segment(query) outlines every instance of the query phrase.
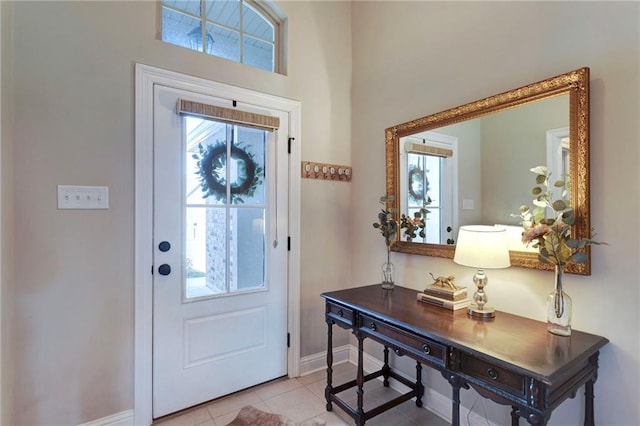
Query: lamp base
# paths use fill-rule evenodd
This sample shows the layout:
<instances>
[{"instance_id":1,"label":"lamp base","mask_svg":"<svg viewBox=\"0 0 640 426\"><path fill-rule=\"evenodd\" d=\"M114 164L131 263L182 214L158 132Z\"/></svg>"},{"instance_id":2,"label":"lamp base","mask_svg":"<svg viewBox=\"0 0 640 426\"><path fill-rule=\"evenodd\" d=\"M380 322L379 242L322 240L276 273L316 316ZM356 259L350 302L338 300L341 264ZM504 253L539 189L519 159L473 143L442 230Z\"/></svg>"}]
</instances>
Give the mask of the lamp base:
<instances>
[{"instance_id":1,"label":"lamp base","mask_svg":"<svg viewBox=\"0 0 640 426\"><path fill-rule=\"evenodd\" d=\"M468 307L467 312L468 315L475 318L486 319L495 317L495 309L490 307L484 307L480 310L474 303Z\"/></svg>"}]
</instances>

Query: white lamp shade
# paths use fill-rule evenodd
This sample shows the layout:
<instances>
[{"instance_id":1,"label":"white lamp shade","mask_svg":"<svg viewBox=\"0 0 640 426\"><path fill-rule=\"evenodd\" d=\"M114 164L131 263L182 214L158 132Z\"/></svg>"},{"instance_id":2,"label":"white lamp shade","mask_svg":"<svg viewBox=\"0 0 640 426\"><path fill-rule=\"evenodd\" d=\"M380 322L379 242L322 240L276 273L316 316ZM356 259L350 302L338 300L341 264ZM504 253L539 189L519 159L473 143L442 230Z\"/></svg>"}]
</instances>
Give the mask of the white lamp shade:
<instances>
[{"instance_id":1,"label":"white lamp shade","mask_svg":"<svg viewBox=\"0 0 640 426\"><path fill-rule=\"evenodd\" d=\"M474 225L460 227L454 257L454 262L466 266L484 269L495 269L506 268L510 266L510 262L507 235L506 229L494 226Z\"/></svg>"}]
</instances>

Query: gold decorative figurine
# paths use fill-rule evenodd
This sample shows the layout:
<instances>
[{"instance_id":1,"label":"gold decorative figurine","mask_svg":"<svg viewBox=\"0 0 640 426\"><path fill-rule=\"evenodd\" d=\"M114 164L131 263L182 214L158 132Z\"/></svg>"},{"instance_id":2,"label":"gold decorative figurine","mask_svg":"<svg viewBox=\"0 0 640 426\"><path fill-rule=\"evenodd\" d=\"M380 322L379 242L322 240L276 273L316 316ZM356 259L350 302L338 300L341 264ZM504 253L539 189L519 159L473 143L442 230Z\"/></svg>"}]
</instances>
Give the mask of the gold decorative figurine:
<instances>
[{"instance_id":1,"label":"gold decorative figurine","mask_svg":"<svg viewBox=\"0 0 640 426\"><path fill-rule=\"evenodd\" d=\"M453 282L455 278L453 275L447 276L449 277L440 276L436 278L432 273L429 273L432 278L435 282L430 286L435 286L445 288L443 289L448 289L453 291L458 290L458 288Z\"/></svg>"},{"instance_id":2,"label":"gold decorative figurine","mask_svg":"<svg viewBox=\"0 0 640 426\"><path fill-rule=\"evenodd\" d=\"M453 275L447 276L438 276L437 278L431 273L429 273L434 282L426 287L423 293L423 295L433 301L434 298L441 302L446 301L445 303L469 301L467 297L467 288L464 286L458 286L453 283L455 278Z\"/></svg>"}]
</instances>

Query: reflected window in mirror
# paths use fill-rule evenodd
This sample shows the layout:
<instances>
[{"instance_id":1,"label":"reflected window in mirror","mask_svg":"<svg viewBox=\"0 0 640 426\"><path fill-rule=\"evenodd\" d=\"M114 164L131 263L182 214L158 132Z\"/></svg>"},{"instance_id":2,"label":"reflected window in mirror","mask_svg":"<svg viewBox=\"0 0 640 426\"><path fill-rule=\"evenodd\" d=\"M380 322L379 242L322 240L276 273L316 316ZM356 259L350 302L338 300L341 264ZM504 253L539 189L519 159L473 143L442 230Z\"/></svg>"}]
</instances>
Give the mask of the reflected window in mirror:
<instances>
[{"instance_id":1,"label":"reflected window in mirror","mask_svg":"<svg viewBox=\"0 0 640 426\"><path fill-rule=\"evenodd\" d=\"M452 239L448 230L457 229L457 219L455 201L457 197L456 161L458 140L454 137L430 131L399 139L399 149L401 160L401 172L407 179L401 179L401 188L400 211L410 217L414 217L415 213L421 213L425 223L425 235L412 240L416 242L436 244L445 244Z\"/></svg>"},{"instance_id":2,"label":"reflected window in mirror","mask_svg":"<svg viewBox=\"0 0 640 426\"><path fill-rule=\"evenodd\" d=\"M571 199L569 178L570 176L570 150L569 127L558 128L547 130L546 135L546 146L547 160L546 164L547 168L555 174L554 179L563 180L567 181L566 189L568 192L567 199ZM561 196L558 193L556 197Z\"/></svg>"}]
</instances>

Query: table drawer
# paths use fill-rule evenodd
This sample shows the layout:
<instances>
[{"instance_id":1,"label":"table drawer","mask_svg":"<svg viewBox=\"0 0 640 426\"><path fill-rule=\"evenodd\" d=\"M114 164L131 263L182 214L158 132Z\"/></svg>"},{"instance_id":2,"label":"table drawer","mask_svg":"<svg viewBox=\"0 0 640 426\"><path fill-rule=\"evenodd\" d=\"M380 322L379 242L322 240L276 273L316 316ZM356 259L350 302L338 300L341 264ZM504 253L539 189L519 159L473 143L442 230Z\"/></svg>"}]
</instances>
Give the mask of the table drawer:
<instances>
[{"instance_id":1,"label":"table drawer","mask_svg":"<svg viewBox=\"0 0 640 426\"><path fill-rule=\"evenodd\" d=\"M487 383L491 387L499 387L520 398L526 398L526 377L521 375L497 366L468 354L461 354L461 358L460 369L463 373Z\"/></svg>"},{"instance_id":2,"label":"table drawer","mask_svg":"<svg viewBox=\"0 0 640 426\"><path fill-rule=\"evenodd\" d=\"M368 335L375 339L377 337L387 346L391 348L399 355L407 355L425 362L425 363L444 367L446 359L446 346L425 337L416 336L402 329L392 325L365 315L361 315L360 329Z\"/></svg>"},{"instance_id":3,"label":"table drawer","mask_svg":"<svg viewBox=\"0 0 640 426\"><path fill-rule=\"evenodd\" d=\"M333 320L339 325L353 326L354 320L354 311L344 306L327 301L326 306L326 314L327 318L331 318Z\"/></svg>"}]
</instances>

